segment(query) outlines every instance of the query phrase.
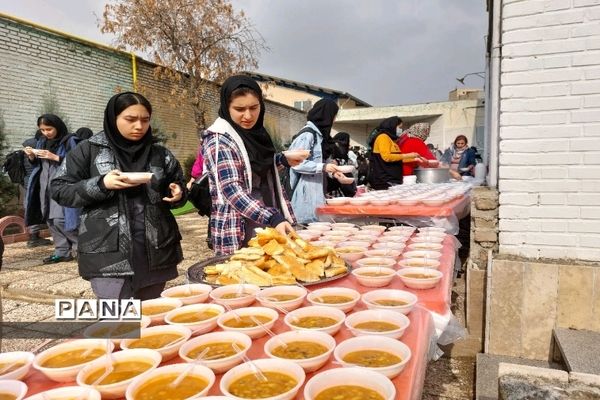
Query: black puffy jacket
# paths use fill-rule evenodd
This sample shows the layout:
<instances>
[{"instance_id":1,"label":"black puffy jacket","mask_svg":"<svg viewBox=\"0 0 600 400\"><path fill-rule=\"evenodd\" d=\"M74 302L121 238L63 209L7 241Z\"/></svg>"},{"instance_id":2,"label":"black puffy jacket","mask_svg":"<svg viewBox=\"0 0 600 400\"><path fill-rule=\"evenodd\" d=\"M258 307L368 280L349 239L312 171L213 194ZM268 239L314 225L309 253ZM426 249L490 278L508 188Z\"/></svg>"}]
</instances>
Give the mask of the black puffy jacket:
<instances>
[{"instance_id":1,"label":"black puffy jacket","mask_svg":"<svg viewBox=\"0 0 600 400\"><path fill-rule=\"evenodd\" d=\"M78 246L79 273L85 279L100 277L123 277L133 275L134 271L130 263L131 236L126 195L122 191L101 189L98 185L99 180L111 170L120 169L117 159L109 146L106 135L102 132L82 142L68 154L64 162L57 171L51 183L51 194L53 199L65 207L82 207ZM183 258L180 242L181 238L176 221L169 209L185 204L186 199L185 182L180 164L169 150L159 144L153 144L150 153L148 170L153 173L152 181L144 187L146 250L150 272L174 268ZM184 192L181 200L175 204L167 203L161 199L166 196L170 197L169 183L178 183Z\"/></svg>"}]
</instances>

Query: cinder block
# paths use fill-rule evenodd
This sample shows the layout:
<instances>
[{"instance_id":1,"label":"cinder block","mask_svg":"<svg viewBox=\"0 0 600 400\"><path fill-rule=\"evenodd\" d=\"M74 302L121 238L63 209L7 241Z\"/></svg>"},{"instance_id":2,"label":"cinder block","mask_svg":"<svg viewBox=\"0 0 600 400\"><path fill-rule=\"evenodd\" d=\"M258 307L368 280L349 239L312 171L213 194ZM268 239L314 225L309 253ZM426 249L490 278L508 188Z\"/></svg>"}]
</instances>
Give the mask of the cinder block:
<instances>
[{"instance_id":1,"label":"cinder block","mask_svg":"<svg viewBox=\"0 0 600 400\"><path fill-rule=\"evenodd\" d=\"M533 366L507 363L500 363L499 366L498 377L500 378L508 375L533 378L538 378L550 382L566 385L569 381L569 374L565 371L554 369L537 367Z\"/></svg>"}]
</instances>

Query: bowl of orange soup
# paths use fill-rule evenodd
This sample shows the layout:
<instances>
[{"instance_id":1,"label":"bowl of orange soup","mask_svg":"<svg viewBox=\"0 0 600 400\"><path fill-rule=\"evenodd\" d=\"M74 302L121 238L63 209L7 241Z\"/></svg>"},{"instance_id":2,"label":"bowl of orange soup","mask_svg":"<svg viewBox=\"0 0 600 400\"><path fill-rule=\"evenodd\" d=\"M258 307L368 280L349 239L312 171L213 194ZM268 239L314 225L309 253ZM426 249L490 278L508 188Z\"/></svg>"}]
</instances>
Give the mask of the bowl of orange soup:
<instances>
[{"instance_id":1,"label":"bowl of orange soup","mask_svg":"<svg viewBox=\"0 0 600 400\"><path fill-rule=\"evenodd\" d=\"M169 312L174 310L182 306L183 302L179 299L173 298L155 298L157 299L146 300L141 302L142 310L142 315L151 318L151 325L161 324L164 323L164 318Z\"/></svg>"},{"instance_id":2,"label":"bowl of orange soup","mask_svg":"<svg viewBox=\"0 0 600 400\"><path fill-rule=\"evenodd\" d=\"M147 328L142 330L140 334L140 338L123 340L121 346L123 350L142 348L150 349L158 351L162 357L162 361L166 361L171 359L177 355L180 347L191 337L192 333L191 329L183 326L171 325L164 325Z\"/></svg>"},{"instance_id":3,"label":"bowl of orange soup","mask_svg":"<svg viewBox=\"0 0 600 400\"><path fill-rule=\"evenodd\" d=\"M48 378L57 382L69 382L74 381L76 376L85 366L106 355L107 348L112 352L114 348L113 342L108 342L108 347L106 339L81 339L66 342L56 345L38 354L33 361L33 366Z\"/></svg>"},{"instance_id":4,"label":"bowl of orange soup","mask_svg":"<svg viewBox=\"0 0 600 400\"><path fill-rule=\"evenodd\" d=\"M253 360L252 364L246 363L236 366L224 374L220 382L220 390L225 395L239 400L252 399L275 400L293 400L305 380L305 372L301 367L291 361L276 359L259 359ZM254 367L258 368L263 373L260 375L255 373Z\"/></svg>"},{"instance_id":5,"label":"bowl of orange soup","mask_svg":"<svg viewBox=\"0 0 600 400\"><path fill-rule=\"evenodd\" d=\"M3 371L0 375L0 380L20 380L27 376L30 370L34 360L34 354L30 352L18 351L12 352L0 353L0 371Z\"/></svg>"},{"instance_id":6,"label":"bowl of orange soup","mask_svg":"<svg viewBox=\"0 0 600 400\"><path fill-rule=\"evenodd\" d=\"M165 317L165 322L170 325L181 326L191 329L194 335L205 333L213 330L217 325L217 320L219 316L225 312L225 310L223 306L216 304L192 304L170 311Z\"/></svg>"},{"instance_id":7,"label":"bowl of orange soup","mask_svg":"<svg viewBox=\"0 0 600 400\"><path fill-rule=\"evenodd\" d=\"M183 304L185 305L205 302L208 298L209 294L212 290L212 286L205 284L187 284L173 287L165 290L161 293L161 297L172 298L176 298L182 301Z\"/></svg>"},{"instance_id":8,"label":"bowl of orange soup","mask_svg":"<svg viewBox=\"0 0 600 400\"><path fill-rule=\"evenodd\" d=\"M102 357L85 366L77 375L76 381L79 386L86 387L92 387L100 392L103 399L113 399L123 397L129 384L137 377L148 373L158 367L162 359L160 353L154 350L146 349L132 349L117 352L108 357Z\"/></svg>"},{"instance_id":9,"label":"bowl of orange soup","mask_svg":"<svg viewBox=\"0 0 600 400\"><path fill-rule=\"evenodd\" d=\"M360 293L353 289L342 287L330 287L326 288L318 289L311 292L307 295L307 300L314 306L324 306L336 308L342 311L347 312L353 309L356 304L360 299Z\"/></svg>"},{"instance_id":10,"label":"bowl of orange soup","mask_svg":"<svg viewBox=\"0 0 600 400\"><path fill-rule=\"evenodd\" d=\"M411 349L399 340L388 337L371 335L352 337L339 343L334 352L334 357L338 363L345 367L354 367L358 366L364 368L380 373L391 379L398 376L407 364L411 357Z\"/></svg>"},{"instance_id":11,"label":"bowl of orange soup","mask_svg":"<svg viewBox=\"0 0 600 400\"><path fill-rule=\"evenodd\" d=\"M177 382L178 377L190 368L190 364L184 363L179 363L160 367L146 374L139 376L132 381L127 388L125 396L127 400L148 400L171 399L187 399L205 395L215 383L215 374L208 368L201 365L196 365L189 371L185 377Z\"/></svg>"},{"instance_id":12,"label":"bowl of orange soup","mask_svg":"<svg viewBox=\"0 0 600 400\"><path fill-rule=\"evenodd\" d=\"M222 373L239 364L250 348L252 344L252 339L244 333L228 331L220 331L206 334L197 337L185 343L179 350L179 356L184 360L188 362L193 362L204 350L206 352L202 359L202 364L214 371L216 373Z\"/></svg>"},{"instance_id":13,"label":"bowl of orange soup","mask_svg":"<svg viewBox=\"0 0 600 400\"><path fill-rule=\"evenodd\" d=\"M406 314L410 312L417 302L418 298L414 294L407 291L395 289L379 289L367 292L362 295L362 300L368 309L380 309L389 310Z\"/></svg>"},{"instance_id":14,"label":"bowl of orange soup","mask_svg":"<svg viewBox=\"0 0 600 400\"><path fill-rule=\"evenodd\" d=\"M91 325L84 330L83 335L86 338L101 339L105 339L109 338L117 350L120 346L120 344L123 339L138 337L141 329L148 327L151 323L151 318L142 315L140 321L130 320L119 320L115 321L111 320L103 320Z\"/></svg>"},{"instance_id":15,"label":"bowl of orange soup","mask_svg":"<svg viewBox=\"0 0 600 400\"><path fill-rule=\"evenodd\" d=\"M28 388L26 384L20 381L16 380L2 380L0 383L0 399L5 400L22 400L25 396L27 394Z\"/></svg>"},{"instance_id":16,"label":"bowl of orange soup","mask_svg":"<svg viewBox=\"0 0 600 400\"><path fill-rule=\"evenodd\" d=\"M304 400L311 400L353 399L384 400L394 400L396 396L396 390L394 385L390 379L379 373L362 368L353 367L355 368L336 368L327 370L314 375L306 384L304 390Z\"/></svg>"},{"instance_id":17,"label":"bowl of orange soup","mask_svg":"<svg viewBox=\"0 0 600 400\"><path fill-rule=\"evenodd\" d=\"M305 372L312 372L317 370L323 366L329 359L336 345L335 339L331 336L322 332L304 330L306 331L290 331L282 333L271 338L264 344L264 353L271 358L277 358L287 360L294 362L303 368Z\"/></svg>"},{"instance_id":18,"label":"bowl of orange soup","mask_svg":"<svg viewBox=\"0 0 600 400\"><path fill-rule=\"evenodd\" d=\"M278 312L270 308L264 307L248 307L233 310L221 315L217 320L219 327L225 331L230 331L243 333L254 339L259 338L267 334L266 329L270 329L277 320L279 316Z\"/></svg>"}]
</instances>

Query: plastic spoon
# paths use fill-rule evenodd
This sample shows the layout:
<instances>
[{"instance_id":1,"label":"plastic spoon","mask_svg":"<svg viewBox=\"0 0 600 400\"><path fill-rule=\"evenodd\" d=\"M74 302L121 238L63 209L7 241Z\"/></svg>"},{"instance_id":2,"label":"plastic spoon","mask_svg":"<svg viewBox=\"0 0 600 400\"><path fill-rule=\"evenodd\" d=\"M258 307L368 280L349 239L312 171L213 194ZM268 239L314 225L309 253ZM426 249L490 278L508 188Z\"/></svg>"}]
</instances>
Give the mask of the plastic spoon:
<instances>
[{"instance_id":1,"label":"plastic spoon","mask_svg":"<svg viewBox=\"0 0 600 400\"><path fill-rule=\"evenodd\" d=\"M107 339L107 353L106 357L107 363L105 367L105 372L89 386L93 387L99 385L114 369L114 361L112 353L110 351L110 343L111 343L110 339Z\"/></svg>"},{"instance_id":2,"label":"plastic spoon","mask_svg":"<svg viewBox=\"0 0 600 400\"><path fill-rule=\"evenodd\" d=\"M267 377L264 374L256 364L249 358L244 354L242 354L242 357L243 361L249 364L251 369L258 378L264 382L268 381ZM234 342L233 341L232 346L237 353L242 353L242 349L237 345L238 344Z\"/></svg>"},{"instance_id":3,"label":"plastic spoon","mask_svg":"<svg viewBox=\"0 0 600 400\"><path fill-rule=\"evenodd\" d=\"M183 372L181 375L180 375L172 382L169 385L170 388L174 388L178 386L193 369L196 366L202 361L205 355L209 352L210 348L211 347L206 347L194 360Z\"/></svg>"}]
</instances>

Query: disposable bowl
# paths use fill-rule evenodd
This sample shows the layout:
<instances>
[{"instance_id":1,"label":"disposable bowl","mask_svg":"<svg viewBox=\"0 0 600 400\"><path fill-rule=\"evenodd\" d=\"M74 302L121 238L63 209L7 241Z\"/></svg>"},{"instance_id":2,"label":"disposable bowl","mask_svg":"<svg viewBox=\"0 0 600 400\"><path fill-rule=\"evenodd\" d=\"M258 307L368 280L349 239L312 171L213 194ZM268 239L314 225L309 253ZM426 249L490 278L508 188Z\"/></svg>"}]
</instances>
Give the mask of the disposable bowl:
<instances>
[{"instance_id":1,"label":"disposable bowl","mask_svg":"<svg viewBox=\"0 0 600 400\"><path fill-rule=\"evenodd\" d=\"M363 368L380 373L391 379L399 375L405 367L411 357L411 352L410 348L400 341L389 337L370 335L352 337L344 341L339 344L334 351L334 357L338 363L345 367L355 367L355 365L344 361L344 357L349 353L356 351L367 350L375 350L388 352L397 356L402 360L398 363L383 367L363 367Z\"/></svg>"},{"instance_id":2,"label":"disposable bowl","mask_svg":"<svg viewBox=\"0 0 600 400\"><path fill-rule=\"evenodd\" d=\"M58 344L38 354L33 361L33 367L38 370L49 379L58 382L70 382L74 381L79 372L86 367L103 356L102 355L93 360L83 363L66 367L56 368L41 366L50 358L65 352L77 350L99 349L104 351L105 355L107 347L107 340L99 339L79 339ZM114 344L110 343L108 347L112 353L114 348Z\"/></svg>"},{"instance_id":3,"label":"disposable bowl","mask_svg":"<svg viewBox=\"0 0 600 400\"><path fill-rule=\"evenodd\" d=\"M0 380L20 380L26 377L30 370L34 361L35 356L32 352L19 351L0 353L0 364L17 363L23 363L23 365L9 372L7 372L0 376Z\"/></svg>"},{"instance_id":4,"label":"disposable bowl","mask_svg":"<svg viewBox=\"0 0 600 400\"><path fill-rule=\"evenodd\" d=\"M278 359L254 359L252 364L246 363L236 366L224 374L220 383L220 391L227 396L237 400L248 400L236 396L230 393L229 389L232 383L244 376L254 372L254 366L264 372L278 372L293 377L298 383L289 391L276 396L266 397L261 400L289 400L294 399L298 391L305 381L305 371L298 365L290 361Z\"/></svg>"},{"instance_id":5,"label":"disposable bowl","mask_svg":"<svg viewBox=\"0 0 600 400\"><path fill-rule=\"evenodd\" d=\"M353 309L361 297L360 293L353 289L341 287L328 287L326 288L318 289L311 292L307 295L307 300L314 306L323 306L336 308L344 312L348 312ZM320 301L327 296L343 296L352 299L343 303L327 303Z\"/></svg>"},{"instance_id":6,"label":"disposable bowl","mask_svg":"<svg viewBox=\"0 0 600 400\"><path fill-rule=\"evenodd\" d=\"M331 336L325 333L316 331L288 331L271 338L264 344L264 352L268 357L282 359L294 362L303 368L305 372L312 372L317 370L323 366L328 360L336 345L335 339ZM272 354L273 350L282 345L297 341L308 342L315 342L327 348L326 352L320 355L311 358L297 359L290 359L278 357Z\"/></svg>"},{"instance_id":7,"label":"disposable bowl","mask_svg":"<svg viewBox=\"0 0 600 400\"><path fill-rule=\"evenodd\" d=\"M160 367L153 370L146 374L136 377L128 386L125 394L126 400L135 400L138 393L151 379L166 375L168 376L173 375L173 382L180 375L190 368L188 363L178 363ZM212 370L202 365L196 365L188 372L188 376L192 376L201 378L207 382L207 386L192 396L188 397L188 399L193 398L207 394L210 389L214 384L215 380L215 376Z\"/></svg>"},{"instance_id":8,"label":"disposable bowl","mask_svg":"<svg viewBox=\"0 0 600 400\"><path fill-rule=\"evenodd\" d=\"M406 291L395 289L379 289L377 290L373 290L363 294L361 299L368 309L378 309L389 310L406 314L410 312L417 302L418 300L417 296L412 293ZM377 301L381 301L384 300L403 301L406 304L389 306L378 304Z\"/></svg>"},{"instance_id":9,"label":"disposable bowl","mask_svg":"<svg viewBox=\"0 0 600 400\"><path fill-rule=\"evenodd\" d=\"M355 367L353 368L336 368L327 370L314 375L307 383L304 389L304 400L315 400L318 394L329 388L339 386L352 385L364 387L375 391L382 396L384 400L394 400L396 396L396 388L389 378L377 372L362 368Z\"/></svg>"},{"instance_id":10,"label":"disposable bowl","mask_svg":"<svg viewBox=\"0 0 600 400\"><path fill-rule=\"evenodd\" d=\"M202 364L214 371L216 373L222 373L230 369L234 366L240 363L252 345L252 339L247 335L243 333L230 331L220 331L202 335L188 341L179 349L179 356L184 360L188 362L194 362L194 359L189 356L189 353L199 346L214 343L233 342L239 345L241 351L231 356L220 358L203 360Z\"/></svg>"}]
</instances>

